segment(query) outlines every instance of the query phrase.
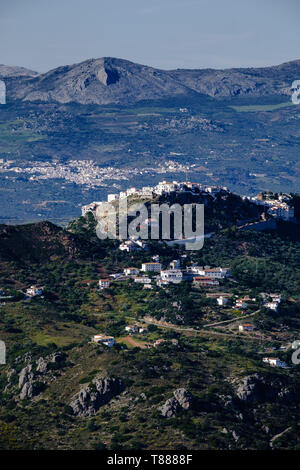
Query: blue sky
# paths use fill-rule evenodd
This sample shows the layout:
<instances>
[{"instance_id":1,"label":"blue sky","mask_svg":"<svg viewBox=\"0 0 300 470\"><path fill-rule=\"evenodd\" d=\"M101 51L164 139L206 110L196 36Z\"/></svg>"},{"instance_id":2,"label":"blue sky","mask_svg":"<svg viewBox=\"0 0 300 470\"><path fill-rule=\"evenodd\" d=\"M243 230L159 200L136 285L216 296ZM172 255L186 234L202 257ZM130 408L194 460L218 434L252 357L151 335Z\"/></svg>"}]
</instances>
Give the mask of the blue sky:
<instances>
[{"instance_id":1,"label":"blue sky","mask_svg":"<svg viewBox=\"0 0 300 470\"><path fill-rule=\"evenodd\" d=\"M92 58L107 56L119 57L160 68L199 68L208 67L219 68L272 65L300 58L300 1L294 0L106 0L0 0L0 63L8 65L19 65L43 72L60 65L70 64Z\"/></svg>"}]
</instances>

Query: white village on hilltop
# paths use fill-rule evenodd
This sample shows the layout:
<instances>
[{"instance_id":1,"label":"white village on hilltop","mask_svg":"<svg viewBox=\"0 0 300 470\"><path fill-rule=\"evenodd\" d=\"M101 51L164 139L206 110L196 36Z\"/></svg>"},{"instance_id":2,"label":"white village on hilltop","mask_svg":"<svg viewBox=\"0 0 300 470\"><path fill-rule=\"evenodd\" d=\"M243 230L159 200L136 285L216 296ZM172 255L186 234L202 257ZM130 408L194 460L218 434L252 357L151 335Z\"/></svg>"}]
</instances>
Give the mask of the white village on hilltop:
<instances>
[{"instance_id":1,"label":"white village on hilltop","mask_svg":"<svg viewBox=\"0 0 300 470\"><path fill-rule=\"evenodd\" d=\"M176 181L168 182L164 180L160 182L155 186L145 186L140 189L135 187L131 187L119 193L112 193L108 194L107 199L108 203L117 201L131 196L135 196L141 198L152 198L156 196L167 195L171 193L177 193L208 194L214 198L216 195L222 192L229 192L227 187L213 186L209 186L194 182L180 182ZM289 203L291 196L287 194L279 194L276 198L272 197L266 193L254 197L242 196L242 198L258 205L265 207L267 213L275 218L281 219L286 221L293 220L294 216L294 208ZM95 202L82 206L82 216L85 216L89 212L95 213L98 207L105 203L103 201Z\"/></svg>"}]
</instances>

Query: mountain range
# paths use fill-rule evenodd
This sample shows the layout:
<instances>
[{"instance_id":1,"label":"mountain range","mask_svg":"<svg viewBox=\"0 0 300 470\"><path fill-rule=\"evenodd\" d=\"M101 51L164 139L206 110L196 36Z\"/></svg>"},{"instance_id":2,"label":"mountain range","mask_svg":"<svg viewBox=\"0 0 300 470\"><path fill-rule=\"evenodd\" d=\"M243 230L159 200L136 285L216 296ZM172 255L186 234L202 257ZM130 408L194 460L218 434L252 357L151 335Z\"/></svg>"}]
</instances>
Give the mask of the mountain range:
<instances>
[{"instance_id":1,"label":"mountain range","mask_svg":"<svg viewBox=\"0 0 300 470\"><path fill-rule=\"evenodd\" d=\"M107 105L108 104L130 104L145 100L153 100L177 97L190 97L200 95L221 99L239 96L253 96L290 95L292 82L300 76L300 59L275 66L259 68L235 68L222 70L212 69L186 69L164 70L138 64L119 58L104 57L97 59L90 59L77 64L62 66L44 73L39 73L19 67L11 67L0 65L0 79L4 79L6 83L8 100L34 101Z\"/></svg>"},{"instance_id":2,"label":"mountain range","mask_svg":"<svg viewBox=\"0 0 300 470\"><path fill-rule=\"evenodd\" d=\"M299 107L293 104L291 98L291 84L300 77L300 60L272 67L256 68L173 70L161 70L121 59L105 57L87 60L78 64L62 66L42 74L20 67L0 66L0 79L5 81L7 92L6 105L0 107L0 222L48 220L62 224L79 215L81 205L105 198L111 187L116 193L129 185L156 184L163 179L184 179L187 171L193 179L207 185L218 184L240 194L254 195L263 190L299 192L299 176L300 120Z\"/></svg>"}]
</instances>

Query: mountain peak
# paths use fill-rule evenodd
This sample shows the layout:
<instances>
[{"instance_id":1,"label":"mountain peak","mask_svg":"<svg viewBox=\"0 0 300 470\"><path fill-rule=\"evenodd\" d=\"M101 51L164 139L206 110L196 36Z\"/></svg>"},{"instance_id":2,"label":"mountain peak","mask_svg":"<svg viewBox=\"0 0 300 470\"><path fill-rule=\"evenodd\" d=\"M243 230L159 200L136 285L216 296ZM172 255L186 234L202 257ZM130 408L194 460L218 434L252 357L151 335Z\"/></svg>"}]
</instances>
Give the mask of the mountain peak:
<instances>
[{"instance_id":1,"label":"mountain peak","mask_svg":"<svg viewBox=\"0 0 300 470\"><path fill-rule=\"evenodd\" d=\"M202 95L219 98L248 95L252 96L289 95L292 81L300 76L300 61L298 60L271 67L257 68L239 68L219 70L215 69L180 69L167 71L135 63L124 59L112 57L91 58L79 63L59 67L42 74L24 70L7 70L4 66L0 66L0 79L5 73L9 77L14 77L13 86L8 87L7 99L66 103L73 102L84 104L97 104L101 105L112 104L131 104L144 100L151 100Z\"/></svg>"}]
</instances>

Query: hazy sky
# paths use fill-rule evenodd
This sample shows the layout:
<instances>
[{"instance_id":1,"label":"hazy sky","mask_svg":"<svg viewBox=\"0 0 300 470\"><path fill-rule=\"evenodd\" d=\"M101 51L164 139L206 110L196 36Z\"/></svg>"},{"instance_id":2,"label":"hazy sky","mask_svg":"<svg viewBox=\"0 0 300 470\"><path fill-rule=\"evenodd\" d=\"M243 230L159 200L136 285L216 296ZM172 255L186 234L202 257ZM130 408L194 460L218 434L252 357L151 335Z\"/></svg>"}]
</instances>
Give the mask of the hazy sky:
<instances>
[{"instance_id":1,"label":"hazy sky","mask_svg":"<svg viewBox=\"0 0 300 470\"><path fill-rule=\"evenodd\" d=\"M119 57L145 64L166 69L183 67L188 68L246 66L260 66L276 64L300 58L300 0L80 0L0 0L0 63L10 65L20 65L39 71L45 71L56 66L75 63L86 59L107 56Z\"/></svg>"}]
</instances>

